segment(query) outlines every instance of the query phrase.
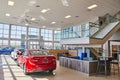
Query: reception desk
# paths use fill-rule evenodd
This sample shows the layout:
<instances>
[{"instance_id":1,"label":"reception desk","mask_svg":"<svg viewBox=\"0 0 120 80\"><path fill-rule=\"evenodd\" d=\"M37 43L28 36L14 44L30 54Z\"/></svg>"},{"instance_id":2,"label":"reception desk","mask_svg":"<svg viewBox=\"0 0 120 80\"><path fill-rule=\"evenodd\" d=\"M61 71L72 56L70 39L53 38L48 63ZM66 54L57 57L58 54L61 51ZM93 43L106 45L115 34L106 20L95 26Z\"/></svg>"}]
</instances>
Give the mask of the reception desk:
<instances>
[{"instance_id":1,"label":"reception desk","mask_svg":"<svg viewBox=\"0 0 120 80\"><path fill-rule=\"evenodd\" d=\"M72 69L79 71L83 73L84 73L89 76L92 75L96 73L97 64L97 60L93 61L88 61L82 60L71 58L64 57L60 57L59 62L60 62L60 66L66 67Z\"/></svg>"}]
</instances>

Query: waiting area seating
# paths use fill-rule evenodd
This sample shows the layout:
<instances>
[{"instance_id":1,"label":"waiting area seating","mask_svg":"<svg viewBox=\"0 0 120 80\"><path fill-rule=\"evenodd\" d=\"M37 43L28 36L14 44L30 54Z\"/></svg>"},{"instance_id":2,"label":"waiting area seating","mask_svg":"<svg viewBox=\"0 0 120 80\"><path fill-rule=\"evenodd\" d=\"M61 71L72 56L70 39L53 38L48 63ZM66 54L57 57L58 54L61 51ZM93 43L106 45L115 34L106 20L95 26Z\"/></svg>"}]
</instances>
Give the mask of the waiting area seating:
<instances>
[{"instance_id":1,"label":"waiting area seating","mask_svg":"<svg viewBox=\"0 0 120 80\"><path fill-rule=\"evenodd\" d=\"M111 66L110 68L110 63L112 60L112 58L110 57L99 57L98 60L97 68L96 72L96 76L97 75L101 73L104 73L105 77L106 76L110 74Z\"/></svg>"},{"instance_id":2,"label":"waiting area seating","mask_svg":"<svg viewBox=\"0 0 120 80\"><path fill-rule=\"evenodd\" d=\"M101 74L99 73L104 73L105 76L110 75L113 71L115 75L116 71L117 72L119 76L120 72L120 61L118 57L118 54L112 57L100 57L98 58L98 62L97 66L96 75Z\"/></svg>"}]
</instances>

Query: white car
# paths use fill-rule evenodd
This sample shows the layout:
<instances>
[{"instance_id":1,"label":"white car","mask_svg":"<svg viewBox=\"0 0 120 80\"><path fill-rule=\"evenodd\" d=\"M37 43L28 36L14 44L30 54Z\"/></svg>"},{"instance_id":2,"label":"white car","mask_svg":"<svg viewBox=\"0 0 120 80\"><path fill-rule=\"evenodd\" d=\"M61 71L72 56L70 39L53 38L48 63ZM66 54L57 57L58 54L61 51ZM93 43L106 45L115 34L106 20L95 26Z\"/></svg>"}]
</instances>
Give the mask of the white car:
<instances>
[{"instance_id":1,"label":"white car","mask_svg":"<svg viewBox=\"0 0 120 80\"><path fill-rule=\"evenodd\" d=\"M13 49L15 50L11 52L11 57L15 60L17 60L17 55L20 53L24 52L24 49Z\"/></svg>"}]
</instances>

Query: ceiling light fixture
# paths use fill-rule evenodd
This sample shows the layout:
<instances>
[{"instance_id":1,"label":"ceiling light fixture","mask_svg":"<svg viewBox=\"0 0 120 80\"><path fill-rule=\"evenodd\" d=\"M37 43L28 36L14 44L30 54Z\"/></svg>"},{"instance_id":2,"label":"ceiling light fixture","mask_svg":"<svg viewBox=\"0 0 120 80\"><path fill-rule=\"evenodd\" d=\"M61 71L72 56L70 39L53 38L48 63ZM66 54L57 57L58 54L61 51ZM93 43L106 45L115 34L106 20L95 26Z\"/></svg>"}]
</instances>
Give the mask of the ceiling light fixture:
<instances>
[{"instance_id":1,"label":"ceiling light fixture","mask_svg":"<svg viewBox=\"0 0 120 80\"><path fill-rule=\"evenodd\" d=\"M32 21L35 21L37 19L35 18L31 18Z\"/></svg>"},{"instance_id":2,"label":"ceiling light fixture","mask_svg":"<svg viewBox=\"0 0 120 80\"><path fill-rule=\"evenodd\" d=\"M9 17L11 15L8 13L4 14Z\"/></svg>"},{"instance_id":3,"label":"ceiling light fixture","mask_svg":"<svg viewBox=\"0 0 120 80\"><path fill-rule=\"evenodd\" d=\"M27 23L24 25L28 26L30 24Z\"/></svg>"},{"instance_id":4,"label":"ceiling light fixture","mask_svg":"<svg viewBox=\"0 0 120 80\"><path fill-rule=\"evenodd\" d=\"M46 28L46 26L41 26L44 28Z\"/></svg>"},{"instance_id":5,"label":"ceiling light fixture","mask_svg":"<svg viewBox=\"0 0 120 80\"><path fill-rule=\"evenodd\" d=\"M51 22L51 24L55 24L57 22Z\"/></svg>"},{"instance_id":6,"label":"ceiling light fixture","mask_svg":"<svg viewBox=\"0 0 120 80\"><path fill-rule=\"evenodd\" d=\"M39 17L44 21L47 19L41 15Z\"/></svg>"},{"instance_id":7,"label":"ceiling light fixture","mask_svg":"<svg viewBox=\"0 0 120 80\"><path fill-rule=\"evenodd\" d=\"M8 5L10 6L14 6L14 2L12 1L8 1Z\"/></svg>"},{"instance_id":8,"label":"ceiling light fixture","mask_svg":"<svg viewBox=\"0 0 120 80\"><path fill-rule=\"evenodd\" d=\"M65 18L70 18L71 16L72 15L69 15L65 16Z\"/></svg>"},{"instance_id":9,"label":"ceiling light fixture","mask_svg":"<svg viewBox=\"0 0 120 80\"><path fill-rule=\"evenodd\" d=\"M33 0L28 3L32 4L36 4L36 1Z\"/></svg>"},{"instance_id":10,"label":"ceiling light fixture","mask_svg":"<svg viewBox=\"0 0 120 80\"><path fill-rule=\"evenodd\" d=\"M51 9L48 9L50 8L41 10L42 13L45 13Z\"/></svg>"},{"instance_id":11,"label":"ceiling light fixture","mask_svg":"<svg viewBox=\"0 0 120 80\"><path fill-rule=\"evenodd\" d=\"M61 0L64 7L65 6L69 6L69 5L67 0Z\"/></svg>"},{"instance_id":12,"label":"ceiling light fixture","mask_svg":"<svg viewBox=\"0 0 120 80\"><path fill-rule=\"evenodd\" d=\"M28 5L31 6L35 5L36 4L36 0L32 0L30 1L29 1Z\"/></svg>"},{"instance_id":13,"label":"ceiling light fixture","mask_svg":"<svg viewBox=\"0 0 120 80\"><path fill-rule=\"evenodd\" d=\"M98 6L95 4L90 6L89 5L88 9L92 9Z\"/></svg>"}]
</instances>

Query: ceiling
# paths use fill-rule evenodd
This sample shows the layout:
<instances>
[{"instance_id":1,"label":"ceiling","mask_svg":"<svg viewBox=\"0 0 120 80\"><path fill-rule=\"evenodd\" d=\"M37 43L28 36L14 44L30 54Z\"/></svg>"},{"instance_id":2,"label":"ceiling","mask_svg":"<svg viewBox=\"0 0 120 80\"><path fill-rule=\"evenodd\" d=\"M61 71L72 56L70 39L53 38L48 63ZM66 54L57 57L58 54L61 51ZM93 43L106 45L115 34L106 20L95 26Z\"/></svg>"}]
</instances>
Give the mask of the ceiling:
<instances>
[{"instance_id":1,"label":"ceiling","mask_svg":"<svg viewBox=\"0 0 120 80\"><path fill-rule=\"evenodd\" d=\"M15 2L14 6L8 6L8 0L0 0L0 23L15 24L21 25L25 25L27 23L30 25L28 26L33 26L42 28L57 29L55 30L60 29L65 27L69 27L74 25L78 25L89 21L93 22L97 20L98 16L103 16L107 13L113 15L119 11L120 11L120 0L10 0ZM97 7L92 9L93 10L88 10L87 7L92 5L95 4L97 5ZM42 9L48 9L48 12L44 13L41 12ZM5 16L6 13L10 13L10 15L9 17ZM66 15L71 15L71 17L66 19L65 16L68 16ZM36 18L36 20L35 21L29 20L32 18ZM62 1L66 2L67 5L63 5ZM56 22L55 24L51 24L51 22Z\"/></svg>"}]
</instances>

